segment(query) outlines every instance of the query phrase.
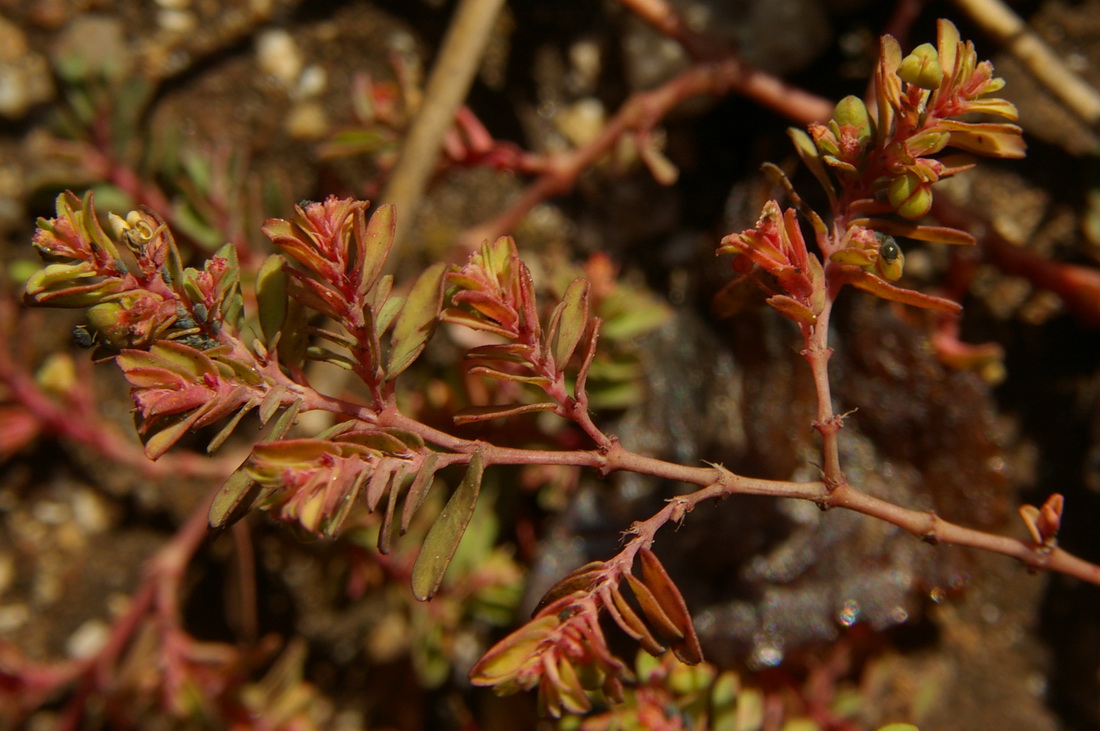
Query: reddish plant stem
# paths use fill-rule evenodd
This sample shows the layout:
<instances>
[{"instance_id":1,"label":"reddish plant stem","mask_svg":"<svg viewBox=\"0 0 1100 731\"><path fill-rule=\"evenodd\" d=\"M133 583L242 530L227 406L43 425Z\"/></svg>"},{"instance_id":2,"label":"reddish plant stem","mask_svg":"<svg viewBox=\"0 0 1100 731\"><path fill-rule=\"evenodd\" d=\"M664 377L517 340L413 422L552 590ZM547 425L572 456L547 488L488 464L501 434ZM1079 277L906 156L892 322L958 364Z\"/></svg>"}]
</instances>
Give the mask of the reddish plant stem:
<instances>
[{"instance_id":1,"label":"reddish plant stem","mask_svg":"<svg viewBox=\"0 0 1100 731\"><path fill-rule=\"evenodd\" d=\"M213 459L193 453L181 452L165 456L159 461L151 461L136 443L126 438L99 417L89 393L76 393L62 403L47 395L37 384L31 376L16 366L6 354L0 354L0 381L8 387L9 399L20 404L38 419L46 431L59 437L88 447L105 460L125 465L150 478L176 477L180 476L222 478L231 471L240 459L228 458Z\"/></svg>"},{"instance_id":2,"label":"reddish plant stem","mask_svg":"<svg viewBox=\"0 0 1100 731\"><path fill-rule=\"evenodd\" d=\"M633 526L630 531L635 537L616 561L628 566L637 551L652 544L656 531L669 522L679 522L700 502L737 495L763 495L812 501L824 509L840 507L880 519L897 526L930 543L944 543L978 548L1015 558L1033 569L1050 569L1100 586L1100 567L1076 557L1058 548L1050 549L1031 541L995 535L953 524L932 512L907 509L863 493L843 480L832 485L825 481L797 482L753 478L737 475L720 466L696 467L676 464L632 452L615 440L605 449L560 452L500 447L479 441L462 439L428 427L395 411L381 415L380 424L417 432L428 441L459 454L457 462L466 462L475 450L480 451L486 465L523 464L562 464L591 467L606 475L615 471L628 471L701 486L699 490L671 499L666 507L649 519Z\"/></svg>"},{"instance_id":3,"label":"reddish plant stem","mask_svg":"<svg viewBox=\"0 0 1100 731\"><path fill-rule=\"evenodd\" d=\"M1089 326L1100 327L1100 269L1055 261L1041 256L1011 242L997 232L989 222L938 195L934 204L934 214L943 224L969 231L975 235L987 259L1006 273L1023 277L1035 285L1051 291L1060 297L1067 308Z\"/></svg>"},{"instance_id":4,"label":"reddish plant stem","mask_svg":"<svg viewBox=\"0 0 1100 731\"><path fill-rule=\"evenodd\" d=\"M647 23L657 31L675 40L696 60L710 60L727 55L731 55L732 51L729 46L713 37L699 33L690 27L671 5L664 0L619 0L621 4Z\"/></svg>"},{"instance_id":5,"label":"reddish plant stem","mask_svg":"<svg viewBox=\"0 0 1100 731\"><path fill-rule=\"evenodd\" d=\"M808 362L814 382L817 401L817 414L813 426L822 437L823 464L822 469L824 482L827 486L834 487L844 483L845 479L839 460L839 433L842 427L843 417L836 415L833 409L830 384L827 365L834 350L828 345L829 324L832 307L836 294L831 288L826 294L822 312L818 314L816 323L811 327L802 327L805 346L801 354Z\"/></svg>"},{"instance_id":6,"label":"reddish plant stem","mask_svg":"<svg viewBox=\"0 0 1100 731\"><path fill-rule=\"evenodd\" d=\"M801 124L828 119L833 111L833 103L791 86L779 79L748 65L732 55L719 61L699 63L656 89L637 93L628 99L592 142L587 145L556 157L548 162L546 171L531 185L514 205L493 219L470 229L460 235L458 243L463 250L474 251L485 240L494 240L506 232L514 230L532 208L546 199L570 190L579 176L616 145L628 133L648 132L682 102L698 96L722 96L737 92Z\"/></svg>"},{"instance_id":7,"label":"reddish plant stem","mask_svg":"<svg viewBox=\"0 0 1100 731\"><path fill-rule=\"evenodd\" d=\"M173 636L180 632L179 590L187 565L207 535L207 517L213 492L196 509L171 540L146 562L145 577L131 598L127 611L113 626L108 640L98 653L81 664L83 681L69 702L58 728L64 730L80 728L87 700L94 692L110 689L115 668L133 637L150 613L154 614L164 634L164 642L175 645L169 655L179 658L180 648ZM166 678L172 674L173 668L164 667Z\"/></svg>"}]
</instances>

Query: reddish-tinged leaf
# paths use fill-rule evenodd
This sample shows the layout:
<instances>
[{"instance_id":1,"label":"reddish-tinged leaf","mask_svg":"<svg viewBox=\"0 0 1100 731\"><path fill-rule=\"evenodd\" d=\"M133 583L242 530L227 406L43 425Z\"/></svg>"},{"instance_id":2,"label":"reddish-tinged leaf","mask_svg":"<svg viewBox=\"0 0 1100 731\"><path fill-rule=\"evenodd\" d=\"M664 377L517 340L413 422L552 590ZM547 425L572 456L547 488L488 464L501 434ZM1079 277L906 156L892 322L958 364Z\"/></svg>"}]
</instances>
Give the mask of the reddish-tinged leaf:
<instances>
[{"instance_id":1,"label":"reddish-tinged leaf","mask_svg":"<svg viewBox=\"0 0 1100 731\"><path fill-rule=\"evenodd\" d=\"M195 429L207 426L223 418L249 400L250 388L243 385L237 385L233 390L227 393L217 394L200 409L202 415L195 425Z\"/></svg>"},{"instance_id":2,"label":"reddish-tinged leaf","mask_svg":"<svg viewBox=\"0 0 1100 731\"><path fill-rule=\"evenodd\" d=\"M496 294L475 290L463 290L455 293L452 297L452 303L456 305L463 304L467 305L482 317L510 329L515 329L519 319L519 314L510 303L503 302Z\"/></svg>"},{"instance_id":3,"label":"reddish-tinged leaf","mask_svg":"<svg viewBox=\"0 0 1100 731\"><path fill-rule=\"evenodd\" d=\"M541 402L530 404L495 406L486 406L468 407L458 412L453 418L455 424L464 424L542 411L554 411L558 404L550 402Z\"/></svg>"},{"instance_id":4,"label":"reddish-tinged leaf","mask_svg":"<svg viewBox=\"0 0 1100 731\"><path fill-rule=\"evenodd\" d=\"M1023 139L1020 127L1005 123L970 123L947 119L937 122L941 128L950 131L950 145L958 149L986 156L1013 159L1023 158L1026 154L1026 144Z\"/></svg>"},{"instance_id":5,"label":"reddish-tinged leaf","mask_svg":"<svg viewBox=\"0 0 1100 731\"><path fill-rule=\"evenodd\" d=\"M420 355L434 331L439 315L443 294L442 281L446 266L442 263L437 263L423 272L409 293L400 314L396 320L391 338L391 348L386 369L386 379L392 380L411 365Z\"/></svg>"},{"instance_id":6,"label":"reddish-tinged leaf","mask_svg":"<svg viewBox=\"0 0 1100 731\"><path fill-rule=\"evenodd\" d=\"M647 585L630 574L624 574L646 618L650 621L661 636L671 642L682 640L684 636L682 632L667 615Z\"/></svg>"},{"instance_id":7,"label":"reddish-tinged leaf","mask_svg":"<svg viewBox=\"0 0 1100 731\"><path fill-rule=\"evenodd\" d=\"M894 286L884 280L861 269L844 266L844 273L845 279L854 286L882 298L908 305L953 314L960 314L962 309L958 303L949 300Z\"/></svg>"},{"instance_id":8,"label":"reddish-tinged leaf","mask_svg":"<svg viewBox=\"0 0 1100 731\"><path fill-rule=\"evenodd\" d=\"M493 344L477 347L467 352L465 358L472 360L499 361L531 365L532 354L530 345L515 343L504 343L502 344Z\"/></svg>"},{"instance_id":9,"label":"reddish-tinged leaf","mask_svg":"<svg viewBox=\"0 0 1100 731\"><path fill-rule=\"evenodd\" d=\"M973 236L964 231L948 227L920 225L909 222L889 219L873 219L865 218L853 220L850 225L859 225L884 234L935 243L969 246L974 245L976 241ZM841 263L857 263L845 261Z\"/></svg>"},{"instance_id":10,"label":"reddish-tinged leaf","mask_svg":"<svg viewBox=\"0 0 1100 731\"><path fill-rule=\"evenodd\" d=\"M144 450L148 458L155 461L161 456L194 427L195 422L202 416L201 410L195 410L188 414L184 414L177 417L169 417L156 420L159 430L151 436L145 439ZM160 426L167 422L168 426Z\"/></svg>"},{"instance_id":11,"label":"reddish-tinged leaf","mask_svg":"<svg viewBox=\"0 0 1100 731\"><path fill-rule=\"evenodd\" d=\"M394 481L394 476L402 465L391 459L381 459L375 466L367 482L366 501L368 510L373 513L376 509L381 499L390 488Z\"/></svg>"},{"instance_id":12,"label":"reddish-tinged leaf","mask_svg":"<svg viewBox=\"0 0 1100 731\"><path fill-rule=\"evenodd\" d=\"M339 321L344 320L347 304L336 290L321 282L313 279L303 272L293 269L286 269L286 273L291 277L288 281L288 293L305 307Z\"/></svg>"},{"instance_id":13,"label":"reddish-tinged leaf","mask_svg":"<svg viewBox=\"0 0 1100 731\"><path fill-rule=\"evenodd\" d=\"M387 503L379 530L377 544L379 552L383 555L389 555L393 536L393 521L397 500L403 484L408 476L403 466L394 479L393 487L389 490Z\"/></svg>"},{"instance_id":14,"label":"reddish-tinged leaf","mask_svg":"<svg viewBox=\"0 0 1100 731\"><path fill-rule=\"evenodd\" d=\"M361 271L361 278L358 288L359 297L364 298L378 280L395 238L396 224L395 207L391 204L384 204L374 211L367 222L364 211L358 209L355 216L355 238L360 247L361 262L357 264Z\"/></svg>"},{"instance_id":15,"label":"reddish-tinged leaf","mask_svg":"<svg viewBox=\"0 0 1100 731\"><path fill-rule=\"evenodd\" d=\"M675 625L682 634L682 638L673 644L673 651L680 660L688 664L696 664L702 661L702 653L687 606L679 590L671 579L654 553L648 549L642 549L639 553L643 581L652 592L655 599L660 605L664 613Z\"/></svg>"},{"instance_id":16,"label":"reddish-tinged leaf","mask_svg":"<svg viewBox=\"0 0 1100 731\"><path fill-rule=\"evenodd\" d=\"M173 371L158 367L136 366L123 365L120 361L120 366L128 383L136 389L180 388L191 384L188 380Z\"/></svg>"},{"instance_id":17,"label":"reddish-tinged leaf","mask_svg":"<svg viewBox=\"0 0 1100 731\"><path fill-rule=\"evenodd\" d=\"M543 608L565 596L579 592L587 593L594 583L604 574L605 564L601 561L593 561L575 570L558 582L547 591L539 601L532 614L537 615Z\"/></svg>"},{"instance_id":18,"label":"reddish-tinged leaf","mask_svg":"<svg viewBox=\"0 0 1100 731\"><path fill-rule=\"evenodd\" d=\"M817 322L817 316L809 308L788 296L782 295L775 295L766 299L766 302L774 309L781 314L795 322L802 325L812 326Z\"/></svg>"},{"instance_id":19,"label":"reddish-tinged leaf","mask_svg":"<svg viewBox=\"0 0 1100 731\"><path fill-rule=\"evenodd\" d=\"M418 600L425 601L431 599L437 591L475 509L483 475L484 463L480 452L475 452L472 456L465 476L428 532L412 569L412 586L414 595Z\"/></svg>"},{"instance_id":20,"label":"reddish-tinged leaf","mask_svg":"<svg viewBox=\"0 0 1100 731\"><path fill-rule=\"evenodd\" d=\"M547 640L558 627L560 623L556 616L546 616L530 622L503 639L486 652L471 670L469 675L471 683L478 686L495 686L513 677L526 665L533 660L540 644Z\"/></svg>"},{"instance_id":21,"label":"reddish-tinged leaf","mask_svg":"<svg viewBox=\"0 0 1100 731\"><path fill-rule=\"evenodd\" d=\"M584 360L578 372L575 388L575 394L577 398L583 400L587 398L587 380L595 355L598 341L601 329L602 320L596 316L592 321L591 333L588 340Z\"/></svg>"},{"instance_id":22,"label":"reddish-tinged leaf","mask_svg":"<svg viewBox=\"0 0 1100 731\"><path fill-rule=\"evenodd\" d=\"M365 468L352 482L351 486L342 497L340 503L332 509L326 509L327 516L322 522L321 535L329 539L336 536L352 509L364 483L367 477Z\"/></svg>"},{"instance_id":23,"label":"reddish-tinged leaf","mask_svg":"<svg viewBox=\"0 0 1100 731\"><path fill-rule=\"evenodd\" d=\"M209 455L221 447L239 424L245 414L246 414L258 405L258 400L253 399L244 404L230 420L208 444L206 450Z\"/></svg>"},{"instance_id":24,"label":"reddish-tinged leaf","mask_svg":"<svg viewBox=\"0 0 1100 731\"><path fill-rule=\"evenodd\" d=\"M422 504L432 486L439 459L439 453L431 452L424 459L406 495L403 507L400 530L402 534L406 533L413 517Z\"/></svg>"},{"instance_id":25,"label":"reddish-tinged leaf","mask_svg":"<svg viewBox=\"0 0 1100 731\"><path fill-rule=\"evenodd\" d=\"M668 649L659 643L624 597L618 587L610 587L602 595L605 599L603 605L619 627L629 636L641 645L643 649L651 655L658 656L664 653Z\"/></svg>"},{"instance_id":26,"label":"reddish-tinged leaf","mask_svg":"<svg viewBox=\"0 0 1100 731\"><path fill-rule=\"evenodd\" d=\"M440 317L441 321L464 326L474 330L480 330L493 333L505 338L512 340L516 338L516 333L512 330L506 329L485 320L472 313L454 308L443 310Z\"/></svg>"},{"instance_id":27,"label":"reddish-tinged leaf","mask_svg":"<svg viewBox=\"0 0 1100 731\"><path fill-rule=\"evenodd\" d=\"M481 375L504 381L526 383L540 387L544 387L551 384L551 380L544 376L528 376L501 371L487 366L476 366L469 369L469 373L475 375Z\"/></svg>"}]
</instances>

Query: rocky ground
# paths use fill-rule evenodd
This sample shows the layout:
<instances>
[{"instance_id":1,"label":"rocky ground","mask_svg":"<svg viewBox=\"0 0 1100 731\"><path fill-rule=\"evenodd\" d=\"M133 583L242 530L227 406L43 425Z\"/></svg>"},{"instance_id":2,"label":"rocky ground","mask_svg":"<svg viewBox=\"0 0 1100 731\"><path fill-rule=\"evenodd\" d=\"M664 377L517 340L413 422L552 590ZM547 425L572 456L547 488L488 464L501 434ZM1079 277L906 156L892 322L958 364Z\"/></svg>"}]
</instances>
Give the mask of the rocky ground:
<instances>
[{"instance_id":1,"label":"rocky ground","mask_svg":"<svg viewBox=\"0 0 1100 731\"><path fill-rule=\"evenodd\" d=\"M49 214L60 189L94 189L102 210L160 209L198 257L226 240L263 252L259 222L330 194L377 198L405 127L404 103L414 103L450 18L450 3L268 0L0 0L0 260L4 269L4 375L0 411L0 687L27 669L99 652L147 569L144 562L170 540L233 465L181 461L157 470L140 464L123 381L109 364L91 368L69 335L77 314L19 310L16 284L29 270L34 219ZM929 323L854 294L838 316L836 398L843 409L858 408L846 431L847 469L867 490L994 532L1025 536L1016 508L1062 492L1067 504L1060 545L1095 562L1100 554L1100 320L1000 256L991 241L1094 270L1100 263L1098 134L949 2L923 4L903 46L933 39L935 18L951 17L1008 82L1004 96L1018 105L1030 148L1027 160L984 162L945 195L984 244L965 253L912 245L905 284L963 298L962 340L997 344L1002 355L966 372L943 365L928 346ZM848 702L846 714L816 717L822 728L860 728L906 718L928 729L1086 729L1100 726L1100 589L1060 576L1033 576L1006 558L929 546L860 517L752 499L696 513L660 546L695 615L709 659L798 710ZM539 205L514 231L521 250L547 261L608 253L631 284L667 304L673 320L637 341L646 398L602 415L629 444L684 463L721 462L743 474L814 479L809 385L785 324L756 311L720 322L708 307L723 278L712 253L720 237L755 220L764 160L795 168L782 116L735 96L692 101L664 120L664 153L680 173L666 186L628 156L597 162L568 193ZM244 675L273 684L270 657L294 658L321 727L514 728L535 723L531 697L499 702L464 685L464 673L502 621L486 609L422 610L359 542L307 543L257 516L198 550L181 585L184 628L198 639L260 650ZM495 27L467 104L495 138L547 153L584 145L632 92L664 82L687 63L677 47L612 2L511 3ZM744 58L823 98L862 93L894 2L685 2L686 17L706 17L706 32L738 46ZM500 541L537 580L609 554L620 531L677 488L624 479L609 485L583 478L574 492L528 492L501 507ZM528 178L514 172L453 165L433 180L412 221L397 271L405 274L449 253L456 238L514 204ZM1041 0L1013 6L1075 71L1100 86L1100 1ZM94 387L95 404L68 416L129 443L115 452L29 407L17 380L74 364L76 382ZM26 722L32 728L53 728L77 692L61 683ZM150 727L187 727L148 698ZM109 703L91 698L92 719L110 718ZM424 640L436 625L448 627L447 641ZM135 680L125 692L151 695Z\"/></svg>"}]
</instances>

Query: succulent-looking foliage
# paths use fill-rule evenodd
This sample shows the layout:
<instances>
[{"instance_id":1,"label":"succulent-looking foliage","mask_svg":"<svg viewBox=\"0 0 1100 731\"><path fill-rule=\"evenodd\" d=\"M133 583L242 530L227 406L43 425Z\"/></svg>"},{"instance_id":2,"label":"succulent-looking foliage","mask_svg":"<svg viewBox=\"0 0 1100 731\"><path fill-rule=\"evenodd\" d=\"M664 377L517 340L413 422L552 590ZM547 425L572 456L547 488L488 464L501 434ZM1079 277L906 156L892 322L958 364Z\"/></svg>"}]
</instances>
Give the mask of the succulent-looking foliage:
<instances>
[{"instance_id":1,"label":"succulent-looking foliage","mask_svg":"<svg viewBox=\"0 0 1100 731\"><path fill-rule=\"evenodd\" d=\"M701 650L683 598L655 555L648 548L637 551L641 576L637 577L619 562L592 562L571 573L547 592L530 622L492 647L470 672L474 684L492 686L501 694L538 687L540 707L557 718L564 712L583 713L592 707L587 694L599 690L610 700L621 700L626 666L609 649L598 619L601 609L606 610L618 626L648 652L657 656L671 648L680 661L694 665L702 660ZM632 605L620 587L625 581L636 603Z\"/></svg>"},{"instance_id":2,"label":"succulent-looking foliage","mask_svg":"<svg viewBox=\"0 0 1100 731\"><path fill-rule=\"evenodd\" d=\"M897 238L953 244L974 244L971 236L956 229L916 223L931 210L934 183L974 167L973 158L967 155L936 156L949 146L973 155L1008 158L1022 157L1025 149L1020 127L1009 123L960 121L957 117L974 114L995 115L1014 122L1018 117L1014 104L986 96L1002 89L1004 81L993 77L990 62L978 62L972 42L962 42L952 22L940 20L937 45L924 44L903 58L896 39L884 36L875 77L875 100L870 104L850 95L838 103L828 124L810 124L809 131L789 130L796 150L828 194L832 224L804 206L776 167L768 170L782 182L810 223L824 262L806 250L794 209L781 210L775 201L769 202L754 228L724 238L718 253L744 254L734 260L734 269L744 276L756 265L774 278L779 289L768 300L773 308L806 328L815 325L828 289L849 284L875 295L909 305L957 314L958 304L895 286L904 267L904 254Z\"/></svg>"},{"instance_id":3,"label":"succulent-looking foliage","mask_svg":"<svg viewBox=\"0 0 1100 731\"><path fill-rule=\"evenodd\" d=\"M904 58L895 39L883 38L872 103L849 97L837 104L831 121L790 132L798 153L825 189L831 210L827 219L806 207L776 167L767 169L786 190L791 208L769 200L753 227L723 239L718 252L732 255L737 284L760 273L770 306L799 326L815 381L824 458L822 481L804 484L741 478L714 464L706 468L675 465L630 452L592 422L587 386L605 313L618 338L652 327L665 313L648 307L639 321L624 313L637 298L616 297L599 262L590 267L591 277L567 278L554 308L541 308L531 272L508 236L483 244L464 265L434 264L405 288L383 272L397 226L395 209L337 197L299 205L291 219L269 219L261 229L277 249L255 271L256 314L245 312L240 269L233 246L221 247L200 269L185 267L170 230L147 210L109 217L104 229L90 196L60 195L55 218L41 221L33 242L48 264L26 281L28 304L89 310L75 339L113 357L130 385L146 455L156 460L187 433L224 421L207 449L220 448L252 411L265 432L211 501L209 524L223 528L255 508L320 538L337 536L358 504L381 515L377 549L388 554L394 535L406 533L440 472L453 465L466 471L426 533L410 575L414 596L425 601L436 595L476 510L486 470L500 464L589 466L602 471L628 469L696 484L700 489L673 499L655 516L631 527L619 555L578 568L548 591L529 622L497 643L470 671L471 681L503 693L538 688L541 707L552 716L587 713L596 694L621 700L629 668L611 650L600 621L603 614L649 654L672 653L686 664L703 661L687 604L650 547L661 526L682 520L698 502L741 492L784 495L861 510L934 540L945 521L913 523L915 512L877 502L846 484L835 443L844 418L834 415L828 382L828 317L840 291L849 284L886 300L957 314L958 304L898 286L905 260L899 238L963 245L974 241L962 231L917 222L932 209L934 183L972 167L970 157L939 156L947 147L991 157L1020 157L1024 149L1012 104L989 96L1004 85L949 22L940 20L937 46L925 43ZM464 354L467 372L499 385L498 398L456 412L455 426L548 411L576 424L593 448L571 452L500 447L442 431L402 412L396 382L422 354L440 322L464 326L484 336ZM1033 544L1000 551L1029 560L1061 555L1055 544L1064 504L1058 495L1041 506L1020 509ZM354 372L366 389L362 397L322 394L311 385L305 366L314 360ZM293 433L299 413L326 410L337 423L317 435ZM1000 116L1006 124L958 119L973 113ZM811 252L800 216L817 245Z\"/></svg>"}]
</instances>

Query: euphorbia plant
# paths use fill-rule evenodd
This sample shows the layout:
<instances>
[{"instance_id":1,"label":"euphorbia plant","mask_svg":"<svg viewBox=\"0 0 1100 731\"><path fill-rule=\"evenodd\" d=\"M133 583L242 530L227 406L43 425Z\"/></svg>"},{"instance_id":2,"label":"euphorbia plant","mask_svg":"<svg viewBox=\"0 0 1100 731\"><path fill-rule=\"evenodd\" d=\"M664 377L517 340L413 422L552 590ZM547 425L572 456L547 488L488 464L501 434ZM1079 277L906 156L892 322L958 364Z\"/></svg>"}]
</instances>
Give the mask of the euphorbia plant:
<instances>
[{"instance_id":1,"label":"euphorbia plant","mask_svg":"<svg viewBox=\"0 0 1100 731\"><path fill-rule=\"evenodd\" d=\"M138 211L100 223L91 196L61 195L54 219L40 221L34 244L51 263L28 280L25 297L31 304L90 308L77 339L114 358L132 387L138 425L149 458L159 458L188 432L229 419L208 445L216 450L252 410L268 431L211 501L210 525L222 528L254 508L318 536L335 536L357 504L382 514L377 550L387 552L397 533L404 532L442 469L457 465L466 471L425 538L411 576L414 595L427 601L436 593L476 505L484 472L498 465L571 465L608 473L624 469L697 485L699 490L674 498L651 518L627 527L625 545L616 556L579 567L546 593L532 620L489 650L471 672L472 682L505 692L538 687L543 708L554 715L588 710L593 690L619 698L627 665L611 651L599 619L604 615L654 655L669 649L688 664L703 658L687 605L651 547L657 532L669 522L681 523L701 501L745 493L807 499L824 507L845 507L892 522L927 540L981 547L1100 583L1100 568L1070 556L1055 546L1062 498L1020 511L1033 537L1023 542L971 530L865 495L845 478L838 443L844 417L834 412L828 373L830 315L846 284L893 302L956 315L957 303L897 286L905 259L897 238L963 245L974 243L964 232L918 222L929 211L934 183L972 167L973 159L941 154L946 148L993 157L1019 157L1024 149L1011 103L987 97L1003 85L950 23L941 20L937 46L925 44L904 58L896 40L883 38L873 104L851 97L838 103L832 121L791 132L798 152L826 190L830 210L825 217L809 209L773 167L795 207L767 202L754 228L725 237L717 253L732 255L737 284L751 279L769 291L768 304L797 325L818 394L815 427L823 439L822 479L803 483L746 478L717 465L683 466L636 453L602 430L590 414L588 384L601 334L595 294L585 277L575 279L551 309L538 303L533 278L510 237L486 243L462 266L433 265L406 287L383 272L396 227L395 210L337 198L300 205L292 219L270 219L262 229L279 251L264 262L255 277L256 316L250 318L233 249L223 248L200 269L185 268L169 229L153 213ZM504 446L431 425L404 409L398 380L417 361L440 322L471 328L481 338L465 352L468 373L500 383L497 402L469 407L452 415L458 425L550 412L578 426L587 448L560 450ZM320 360L351 371L364 386L362 398L322 393L311 384L306 363ZM291 431L298 414L329 411L337 423L320 433L299 436ZM996 114L1010 123L959 120L970 113Z\"/></svg>"}]
</instances>

